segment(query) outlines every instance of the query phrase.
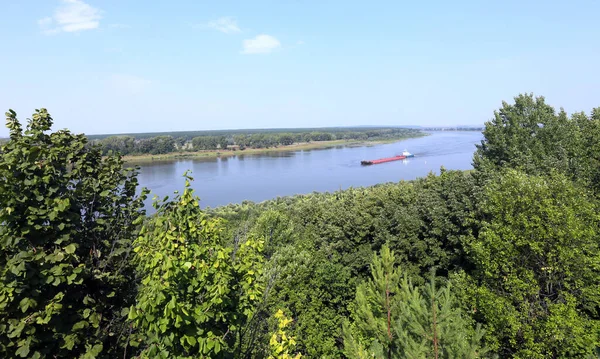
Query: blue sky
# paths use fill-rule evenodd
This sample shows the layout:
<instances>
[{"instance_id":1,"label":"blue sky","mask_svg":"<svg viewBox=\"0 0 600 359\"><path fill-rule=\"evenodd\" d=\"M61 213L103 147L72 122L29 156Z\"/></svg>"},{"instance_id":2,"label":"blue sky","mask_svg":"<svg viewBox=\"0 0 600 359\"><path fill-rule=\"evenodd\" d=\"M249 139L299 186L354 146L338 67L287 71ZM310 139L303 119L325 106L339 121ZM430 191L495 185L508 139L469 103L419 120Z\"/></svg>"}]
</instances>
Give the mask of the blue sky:
<instances>
[{"instance_id":1,"label":"blue sky","mask_svg":"<svg viewBox=\"0 0 600 359\"><path fill-rule=\"evenodd\" d=\"M0 59L0 108L14 108L23 121L36 108L47 107L55 119L55 126L89 134L213 129L374 125L438 125L483 124L504 101L520 93L529 92L545 96L550 103L571 112L600 107L600 21L600 2L594 1L395 1L292 1L210 1L188 0L158 1L117 0L0 0L0 42L4 51ZM0 137L8 133L2 126Z\"/></svg>"}]
</instances>

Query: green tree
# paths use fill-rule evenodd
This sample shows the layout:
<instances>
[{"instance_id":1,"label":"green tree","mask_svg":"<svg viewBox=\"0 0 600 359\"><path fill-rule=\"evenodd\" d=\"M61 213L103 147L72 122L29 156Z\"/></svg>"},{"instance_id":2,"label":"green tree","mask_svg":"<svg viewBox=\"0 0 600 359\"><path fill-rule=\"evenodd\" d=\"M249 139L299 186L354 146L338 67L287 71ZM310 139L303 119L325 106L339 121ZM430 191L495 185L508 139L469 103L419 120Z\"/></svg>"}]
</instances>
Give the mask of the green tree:
<instances>
[{"instance_id":1,"label":"green tree","mask_svg":"<svg viewBox=\"0 0 600 359\"><path fill-rule=\"evenodd\" d=\"M293 320L286 317L282 310L278 310L274 317L278 320L277 330L272 335L270 339L271 354L267 359L299 359L303 356L299 353L295 354L291 354L290 351L293 351L296 345L295 339L287 334L285 330L290 325Z\"/></svg>"},{"instance_id":2,"label":"green tree","mask_svg":"<svg viewBox=\"0 0 600 359\"><path fill-rule=\"evenodd\" d=\"M502 108L494 113L494 118L487 123L483 132L485 138L477 148L474 158L474 166L477 171L492 170L507 166L531 171L537 168L536 162L543 160L546 156L546 144L540 139L544 137L539 135L545 131L547 125L551 124L555 119L555 109L546 104L543 97L534 98L532 94L516 96L514 105L504 102Z\"/></svg>"},{"instance_id":3,"label":"green tree","mask_svg":"<svg viewBox=\"0 0 600 359\"><path fill-rule=\"evenodd\" d=\"M219 136L218 139L218 145L219 149L224 150L226 150L228 145L229 145L229 141L227 137L225 136Z\"/></svg>"},{"instance_id":4,"label":"green tree","mask_svg":"<svg viewBox=\"0 0 600 359\"><path fill-rule=\"evenodd\" d=\"M276 308L285 308L296 321L294 328L290 328L289 334L294 336L297 342L297 348L308 357L315 358L340 358L339 341L342 318L348 314L346 307L351 298L354 282L350 279L349 270L320 251L314 251L304 248L307 243L297 243L293 245L284 246L274 254L268 266L269 272L275 276L269 296L268 304L271 312Z\"/></svg>"},{"instance_id":5,"label":"green tree","mask_svg":"<svg viewBox=\"0 0 600 359\"><path fill-rule=\"evenodd\" d=\"M382 246L381 256L374 255L372 266L372 279L358 286L356 293L352 328L346 323L344 333L345 354L350 358L363 358L370 357L391 359L397 358L479 358L485 351L480 348L480 341L483 333L479 327L473 329L468 320L462 313L450 285L438 289L434 278L423 288L415 287L406 275L402 275L399 268L395 266L395 254L386 246Z\"/></svg>"},{"instance_id":6,"label":"green tree","mask_svg":"<svg viewBox=\"0 0 600 359\"><path fill-rule=\"evenodd\" d=\"M486 342L502 357L527 358L548 358L587 357L600 345L600 256L598 225L600 218L597 204L582 188L573 184L565 175L535 176L508 169L485 188L485 201L481 205L482 229L478 237L474 237L464 245L475 267L471 277L463 277L469 303L476 319L487 326Z\"/></svg>"},{"instance_id":7,"label":"green tree","mask_svg":"<svg viewBox=\"0 0 600 359\"><path fill-rule=\"evenodd\" d=\"M245 134L237 134L233 136L233 138L234 144L239 146L242 150L250 146L250 136Z\"/></svg>"},{"instance_id":8,"label":"green tree","mask_svg":"<svg viewBox=\"0 0 600 359\"><path fill-rule=\"evenodd\" d=\"M289 133L284 133L279 136L279 140L278 140L281 145L291 145L295 142L294 139L293 135Z\"/></svg>"},{"instance_id":9,"label":"green tree","mask_svg":"<svg viewBox=\"0 0 600 359\"><path fill-rule=\"evenodd\" d=\"M130 136L111 136L96 142L102 147L102 149L104 154L108 154L109 151L117 152L123 155L128 155L134 153L136 149L134 148L136 147L135 138Z\"/></svg>"},{"instance_id":10,"label":"green tree","mask_svg":"<svg viewBox=\"0 0 600 359\"><path fill-rule=\"evenodd\" d=\"M202 136L194 137L192 140L193 148L197 150L214 150L218 148L220 142L220 138L215 136L208 136L204 135L206 136Z\"/></svg>"},{"instance_id":11,"label":"green tree","mask_svg":"<svg viewBox=\"0 0 600 359\"><path fill-rule=\"evenodd\" d=\"M82 135L74 135L65 130L47 134L53 123L52 117L44 108L34 113L24 133L14 111L7 112L7 126L10 131L10 140L0 148L0 356L7 358L25 357L34 358L92 358L96 357L113 358L122 355L119 339L124 329L124 318L120 311L132 304L135 294L130 284L134 281L133 272L127 262L131 241L135 234L137 221L145 215L142 209L145 192L136 197L136 170L124 170L122 160L116 156L103 157L99 149L87 146L87 139Z\"/></svg>"},{"instance_id":12,"label":"green tree","mask_svg":"<svg viewBox=\"0 0 600 359\"><path fill-rule=\"evenodd\" d=\"M257 279L261 276L263 240L249 238L233 246L227 246L222 235L223 225L219 219L208 217L200 208L189 182L190 178L186 176L186 186L183 194L168 202L155 202L157 212L143 227L138 238L134 243L135 259L140 272L143 276L136 303L129 312L129 317L138 333L131 338L130 344L140 346L142 358L232 358L242 340L243 328L254 313L255 303L259 301L263 292L263 286Z\"/></svg>"},{"instance_id":13,"label":"green tree","mask_svg":"<svg viewBox=\"0 0 600 359\"><path fill-rule=\"evenodd\" d=\"M554 108L545 103L545 98L531 95L520 95L515 98L514 104L503 103L502 108L496 112L493 119L487 123L483 132L485 138L477 148L474 158L475 176L480 179L493 177L498 170L504 168L518 169L529 174L547 174L554 170L567 175L574 180L582 182L593 188L597 178L596 166L598 162L598 148L599 120L588 119L584 113L576 113L570 119L562 108L557 114Z\"/></svg>"},{"instance_id":14,"label":"green tree","mask_svg":"<svg viewBox=\"0 0 600 359\"><path fill-rule=\"evenodd\" d=\"M579 179L587 179L589 187L593 189L596 194L600 194L600 140L600 108L594 108L589 116L582 112L573 114L572 119L577 125L579 132L577 136L573 136L572 140L578 145L577 154L570 159L578 164L572 173L572 178Z\"/></svg>"},{"instance_id":15,"label":"green tree","mask_svg":"<svg viewBox=\"0 0 600 359\"><path fill-rule=\"evenodd\" d=\"M269 343L271 347L271 355L269 355L268 359L300 359L303 355L299 353L294 355L290 353L296 346L296 340L285 332L286 328L292 323L292 319L286 317L281 309L275 313L275 317L278 321L276 330L271 336Z\"/></svg>"},{"instance_id":16,"label":"green tree","mask_svg":"<svg viewBox=\"0 0 600 359\"><path fill-rule=\"evenodd\" d=\"M175 139L171 136L155 136L157 137L152 137L138 140L136 144L136 152L144 154L164 154L169 153L175 151Z\"/></svg>"},{"instance_id":17,"label":"green tree","mask_svg":"<svg viewBox=\"0 0 600 359\"><path fill-rule=\"evenodd\" d=\"M151 151L152 154L164 154L169 153L175 151L175 139L171 136L159 136L152 138L153 145L154 145Z\"/></svg>"}]
</instances>

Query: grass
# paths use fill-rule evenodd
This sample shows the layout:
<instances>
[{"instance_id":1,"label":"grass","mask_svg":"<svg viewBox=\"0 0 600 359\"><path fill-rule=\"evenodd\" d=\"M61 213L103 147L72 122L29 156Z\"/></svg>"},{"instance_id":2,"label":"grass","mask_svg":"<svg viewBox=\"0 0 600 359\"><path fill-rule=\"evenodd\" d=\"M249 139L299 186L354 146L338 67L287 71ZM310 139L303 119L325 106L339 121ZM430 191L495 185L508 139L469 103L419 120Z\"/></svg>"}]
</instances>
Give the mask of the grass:
<instances>
[{"instance_id":1,"label":"grass","mask_svg":"<svg viewBox=\"0 0 600 359\"><path fill-rule=\"evenodd\" d=\"M296 143L291 145L268 148L257 148L259 149L248 148L241 150L207 151L185 152L174 152L166 154L156 155L147 154L141 155L132 155L124 156L123 159L128 162L143 162L159 160L205 158L229 157L238 155L261 154L272 152L293 151L305 150L322 149L330 148L338 146L371 146L380 144L391 143L406 139L409 137L403 137L401 138L394 138L382 140L367 141L361 140L340 140L324 141L305 143Z\"/></svg>"}]
</instances>

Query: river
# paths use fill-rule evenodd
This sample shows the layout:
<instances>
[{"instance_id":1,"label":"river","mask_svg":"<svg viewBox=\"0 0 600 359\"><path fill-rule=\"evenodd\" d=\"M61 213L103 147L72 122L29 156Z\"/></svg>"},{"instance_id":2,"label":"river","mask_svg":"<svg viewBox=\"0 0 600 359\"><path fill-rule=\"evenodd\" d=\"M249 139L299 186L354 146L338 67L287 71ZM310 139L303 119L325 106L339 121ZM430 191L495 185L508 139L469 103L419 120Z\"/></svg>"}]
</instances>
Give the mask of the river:
<instances>
[{"instance_id":1,"label":"river","mask_svg":"<svg viewBox=\"0 0 600 359\"><path fill-rule=\"evenodd\" d=\"M156 194L161 198L168 195L172 197L174 190L182 190L184 185L183 173L189 169L194 180L192 186L200 198L202 207L214 207L248 200L258 202L282 196L339 190L351 187L371 186L380 183L409 180L425 176L432 171L437 173L442 165L447 169L465 170L472 168L472 158L476 145L484 138L480 132L468 131L431 132L429 136L405 140L388 144L358 147L341 146L327 149L273 152L259 155L239 155L231 157L207 159L188 159L148 162L140 164L139 184L153 191L149 198ZM405 148L416 156L410 159L369 166L361 166L361 160L395 156L401 153Z\"/></svg>"}]
</instances>

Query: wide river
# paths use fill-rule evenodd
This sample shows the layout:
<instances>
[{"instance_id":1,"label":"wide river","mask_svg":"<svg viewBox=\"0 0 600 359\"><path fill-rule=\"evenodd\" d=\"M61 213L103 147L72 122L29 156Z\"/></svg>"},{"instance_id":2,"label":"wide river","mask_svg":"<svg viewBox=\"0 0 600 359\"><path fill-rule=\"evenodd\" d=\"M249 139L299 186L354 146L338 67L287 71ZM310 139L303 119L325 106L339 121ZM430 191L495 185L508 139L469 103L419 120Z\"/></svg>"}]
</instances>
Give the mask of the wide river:
<instances>
[{"instance_id":1,"label":"wide river","mask_svg":"<svg viewBox=\"0 0 600 359\"><path fill-rule=\"evenodd\" d=\"M200 198L202 207L214 207L248 200L258 202L282 196L310 193L314 191L322 192L413 179L425 176L430 172L438 173L441 166L450 169L464 170L472 168L472 158L476 145L484 138L480 132L470 131L447 131L445 132L432 132L429 136L401 141L389 144L359 147L347 147L343 146L325 149L275 152L259 155L242 155L213 159L186 159L142 163L139 178L140 185L148 188L155 194L161 198L167 195L172 196L175 190L182 191L184 184L183 173L189 169L194 180L192 186ZM399 154L405 149L415 154L415 158L369 166L361 166L360 160L390 157Z\"/></svg>"}]
</instances>

